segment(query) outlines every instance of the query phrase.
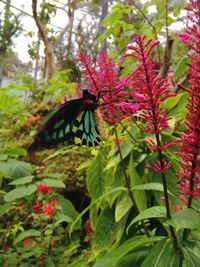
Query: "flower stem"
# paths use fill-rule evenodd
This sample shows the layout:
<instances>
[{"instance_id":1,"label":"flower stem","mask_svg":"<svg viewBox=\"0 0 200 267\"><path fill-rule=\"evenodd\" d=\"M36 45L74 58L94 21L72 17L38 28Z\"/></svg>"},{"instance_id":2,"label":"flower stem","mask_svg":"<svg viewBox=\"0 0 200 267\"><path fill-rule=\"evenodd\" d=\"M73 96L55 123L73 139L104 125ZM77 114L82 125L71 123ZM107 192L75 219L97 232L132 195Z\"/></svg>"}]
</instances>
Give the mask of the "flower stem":
<instances>
[{"instance_id":1,"label":"flower stem","mask_svg":"<svg viewBox=\"0 0 200 267\"><path fill-rule=\"evenodd\" d=\"M192 171L190 177L189 184L190 182L190 191L192 194L194 187L194 180L196 171L194 170L196 170L198 155L198 147L197 147L195 152L193 156L192 167ZM183 241L186 241L189 235L191 230L189 229L184 229L183 236ZM187 208L191 208L192 204L193 196L191 193L188 199L188 201Z\"/></svg>"},{"instance_id":2,"label":"flower stem","mask_svg":"<svg viewBox=\"0 0 200 267\"><path fill-rule=\"evenodd\" d=\"M118 150L119 153L121 166L123 171L125 180L126 186L128 190L129 196L132 202L136 209L137 213L139 213L139 211L136 203L134 199L133 194L131 190L130 181L126 172L126 170L123 157L122 154L119 142L118 134L117 133L116 125L114 122L114 131L117 142L116 141ZM150 237L150 234L148 229L145 224L143 220L141 220L142 226L144 230L147 237Z\"/></svg>"},{"instance_id":3,"label":"flower stem","mask_svg":"<svg viewBox=\"0 0 200 267\"><path fill-rule=\"evenodd\" d=\"M162 151L159 148L158 153L160 163L160 167L162 171L163 170L161 174L162 178L163 189L164 193L165 202L166 212L166 217L168 220L171 219L170 209L169 204L169 200L167 188L167 181L164 169L164 159ZM171 235L173 239L175 249L176 248L178 248L178 242L174 228L170 224L169 228ZM160 138L159 139L159 134L156 134L156 139L158 148L159 147L161 147Z\"/></svg>"}]
</instances>

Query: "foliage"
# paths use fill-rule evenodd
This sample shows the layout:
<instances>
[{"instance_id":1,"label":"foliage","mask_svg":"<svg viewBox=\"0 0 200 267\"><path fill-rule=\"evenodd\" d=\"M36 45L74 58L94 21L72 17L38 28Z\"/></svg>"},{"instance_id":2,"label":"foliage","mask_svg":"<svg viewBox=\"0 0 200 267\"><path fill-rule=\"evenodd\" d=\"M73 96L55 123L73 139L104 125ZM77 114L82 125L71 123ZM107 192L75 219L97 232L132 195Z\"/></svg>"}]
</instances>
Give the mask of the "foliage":
<instances>
[{"instance_id":1,"label":"foliage","mask_svg":"<svg viewBox=\"0 0 200 267\"><path fill-rule=\"evenodd\" d=\"M102 24L108 29L99 38L98 42L112 36L114 40L115 52L111 51L110 56L100 52L94 65L87 53L81 52L78 58L83 68L85 83L79 87L87 86L92 93L100 98L100 110L107 122L106 128L110 136L98 146L90 148L70 146L41 151L31 154L27 148L32 141L40 123L55 105L71 99L72 95L80 96L79 88L70 79L70 74L66 69L56 73L50 81L33 81L32 77L27 75L20 76L5 88L0 88L0 207L0 265L6 267L46 266L93 267L168 266L179 267L198 266L200 258L199 175L199 86L199 30L200 10L199 0L192 0L187 12L193 12L192 25L186 32L180 34L181 39L191 50L188 55L183 55L187 49L183 48L172 65L176 66L175 77L179 83L183 77L186 81L177 88L168 81L157 76L157 63L152 56L158 45L162 48L158 41L149 40L149 36L155 38L155 33L144 18L142 12L152 18L157 34L164 35L163 30L166 23L164 1L155 1L157 14L147 12L149 2L138 8L135 4L117 3ZM172 22L172 14L178 16L184 1L170 1L168 27ZM43 6L43 19L49 20L47 12L51 6ZM125 53L126 47L135 33L137 37L128 46L129 51ZM122 63L117 63L116 58L120 58L120 53L125 55ZM135 14L134 24L129 23ZM51 15L56 10L52 6ZM180 60L179 65L174 63Z\"/></svg>"}]
</instances>

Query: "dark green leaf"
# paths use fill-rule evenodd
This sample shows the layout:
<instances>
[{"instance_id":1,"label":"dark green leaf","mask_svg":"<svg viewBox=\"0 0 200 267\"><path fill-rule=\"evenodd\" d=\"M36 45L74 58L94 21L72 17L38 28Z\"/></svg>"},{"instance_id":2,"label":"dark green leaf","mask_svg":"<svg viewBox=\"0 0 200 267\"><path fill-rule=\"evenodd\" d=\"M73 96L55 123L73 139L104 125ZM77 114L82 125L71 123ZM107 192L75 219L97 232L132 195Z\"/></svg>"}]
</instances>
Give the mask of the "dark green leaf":
<instances>
[{"instance_id":1,"label":"dark green leaf","mask_svg":"<svg viewBox=\"0 0 200 267\"><path fill-rule=\"evenodd\" d=\"M91 198L94 200L98 198L104 193L105 189L105 182L104 180L105 176L104 169L106 165L106 160L103 154L99 152L96 157L95 157L91 163L90 167L88 170L87 181L86 179L87 184L87 188Z\"/></svg>"},{"instance_id":2,"label":"dark green leaf","mask_svg":"<svg viewBox=\"0 0 200 267\"><path fill-rule=\"evenodd\" d=\"M178 253L174 250L173 245L171 240L167 239L162 239L154 246L148 255L145 259L141 266L142 267L150 267L148 266L155 267L179 267L179 257Z\"/></svg>"},{"instance_id":3,"label":"dark green leaf","mask_svg":"<svg viewBox=\"0 0 200 267\"><path fill-rule=\"evenodd\" d=\"M144 245L147 245L158 241L162 238L156 237L148 238L144 236L137 236L132 238L131 238L123 243L117 248L110 252L108 252L104 255L100 257L100 259L92 266L95 267L109 267L114 266L121 261L124 257L126 255L131 251L135 249Z\"/></svg>"},{"instance_id":4,"label":"dark green leaf","mask_svg":"<svg viewBox=\"0 0 200 267\"><path fill-rule=\"evenodd\" d=\"M99 217L96 225L94 241L94 248L97 250L104 250L111 246L111 245L114 241L116 238L117 233L118 229L117 224L115 221L114 214L113 210L112 210L107 207L107 208L104 209Z\"/></svg>"},{"instance_id":5,"label":"dark green leaf","mask_svg":"<svg viewBox=\"0 0 200 267\"><path fill-rule=\"evenodd\" d=\"M2 172L13 178L19 178L31 175L32 171L32 167L30 163L25 162L16 160L17 159L7 159L9 160L0 162L0 168L1 172Z\"/></svg>"},{"instance_id":6,"label":"dark green leaf","mask_svg":"<svg viewBox=\"0 0 200 267\"><path fill-rule=\"evenodd\" d=\"M140 213L140 214L133 219L127 228L127 233L129 229L134 223L135 223L141 220L147 219L150 218L165 218L166 216L166 208L163 206L155 206L150 208L149 208Z\"/></svg>"},{"instance_id":7,"label":"dark green leaf","mask_svg":"<svg viewBox=\"0 0 200 267\"><path fill-rule=\"evenodd\" d=\"M52 257L48 257L45 261L45 267L56 267L56 266L51 258Z\"/></svg>"},{"instance_id":8,"label":"dark green leaf","mask_svg":"<svg viewBox=\"0 0 200 267\"><path fill-rule=\"evenodd\" d=\"M160 183L146 183L148 184L137 185L132 187L131 190L149 190L162 191L163 193L163 185ZM173 194L168 191L169 194L173 196Z\"/></svg>"},{"instance_id":9,"label":"dark green leaf","mask_svg":"<svg viewBox=\"0 0 200 267\"><path fill-rule=\"evenodd\" d=\"M32 181L34 177L35 176L28 176L26 177L20 178L13 181L8 184L11 185L21 185L26 184L32 182Z\"/></svg>"},{"instance_id":10,"label":"dark green leaf","mask_svg":"<svg viewBox=\"0 0 200 267\"><path fill-rule=\"evenodd\" d=\"M4 200L7 202L15 200L21 198L25 197L25 196L33 194L37 189L38 188L34 185L30 185L26 187L25 186L19 187L9 192L4 196Z\"/></svg>"},{"instance_id":11,"label":"dark green leaf","mask_svg":"<svg viewBox=\"0 0 200 267\"><path fill-rule=\"evenodd\" d=\"M55 188L64 188L66 187L64 183L62 181L54 179L44 179L41 181L43 185L44 184Z\"/></svg>"},{"instance_id":12,"label":"dark green leaf","mask_svg":"<svg viewBox=\"0 0 200 267\"><path fill-rule=\"evenodd\" d=\"M119 222L124 215L130 210L133 205L133 204L128 193L124 192L125 193L121 193L118 197L115 210L115 218L116 222Z\"/></svg>"},{"instance_id":13,"label":"dark green leaf","mask_svg":"<svg viewBox=\"0 0 200 267\"><path fill-rule=\"evenodd\" d=\"M185 228L189 229L200 228L200 217L198 213L193 209L191 208L186 208L188 209L184 209L172 215L172 219L171 220L167 220L167 223L174 226L174 227L181 228Z\"/></svg>"},{"instance_id":14,"label":"dark green leaf","mask_svg":"<svg viewBox=\"0 0 200 267\"><path fill-rule=\"evenodd\" d=\"M79 214L76 210L71 202L67 199L60 195L59 194L56 198L60 203L62 208L63 214L69 217L73 222L76 219Z\"/></svg>"}]
</instances>

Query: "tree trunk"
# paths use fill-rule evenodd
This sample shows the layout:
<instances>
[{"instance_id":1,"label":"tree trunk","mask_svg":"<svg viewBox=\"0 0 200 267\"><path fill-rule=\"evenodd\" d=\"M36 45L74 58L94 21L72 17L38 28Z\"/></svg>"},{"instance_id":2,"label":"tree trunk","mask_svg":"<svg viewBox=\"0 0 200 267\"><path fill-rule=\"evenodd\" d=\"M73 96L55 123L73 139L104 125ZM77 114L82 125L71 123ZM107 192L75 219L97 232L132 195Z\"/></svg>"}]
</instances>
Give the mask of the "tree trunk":
<instances>
[{"instance_id":1,"label":"tree trunk","mask_svg":"<svg viewBox=\"0 0 200 267\"><path fill-rule=\"evenodd\" d=\"M37 26L42 40L45 46L45 59L46 63L45 78L49 79L47 80L51 79L54 73L54 48L46 33L44 26L41 21L37 14L37 0L32 0L32 4L33 16Z\"/></svg>"},{"instance_id":2,"label":"tree trunk","mask_svg":"<svg viewBox=\"0 0 200 267\"><path fill-rule=\"evenodd\" d=\"M102 12L100 20L100 24L101 24L107 15L108 13L108 4L109 0L102 0L102 6L101 4ZM106 53L107 47L107 40L105 39L103 49ZM103 34L104 30L104 27L102 26L100 26L100 34Z\"/></svg>"}]
</instances>

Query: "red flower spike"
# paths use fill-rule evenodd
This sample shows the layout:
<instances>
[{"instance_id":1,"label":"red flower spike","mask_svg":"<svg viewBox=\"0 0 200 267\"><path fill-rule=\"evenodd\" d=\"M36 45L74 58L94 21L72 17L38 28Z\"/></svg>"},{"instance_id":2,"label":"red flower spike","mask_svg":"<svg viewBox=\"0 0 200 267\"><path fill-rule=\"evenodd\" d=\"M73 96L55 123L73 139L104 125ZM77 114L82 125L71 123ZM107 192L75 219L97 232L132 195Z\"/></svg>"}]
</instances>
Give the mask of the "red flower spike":
<instances>
[{"instance_id":1,"label":"red flower spike","mask_svg":"<svg viewBox=\"0 0 200 267\"><path fill-rule=\"evenodd\" d=\"M99 96L102 100L102 107L100 107L101 114L104 119L105 120L110 123L116 123L120 121L124 118L134 113L139 107L140 105L126 102L126 97L133 95L128 92L123 91L125 84L125 80L120 81L116 68L116 64L114 64L111 58L107 57L104 52L100 52L97 61L97 70L92 66L90 58L85 53L81 53L78 57L78 59L81 63L84 68L84 76L86 83L86 89L89 89L94 95Z\"/></svg>"},{"instance_id":2,"label":"red flower spike","mask_svg":"<svg viewBox=\"0 0 200 267\"><path fill-rule=\"evenodd\" d=\"M165 79L157 77L155 64L151 60L151 54L152 50L155 46L159 44L159 40L154 42L152 40L146 41L146 37L139 36L134 39L134 44L127 47L134 52L131 55L130 53L126 55L127 57L131 56L135 58L139 63L136 69L126 78L125 82L129 81L129 83L132 89L132 96L135 100L138 105L140 112L140 117L146 124L144 131L149 133L155 136L156 143L151 139L144 140L150 148L150 149L155 150L162 152L176 144L176 142L172 142L170 143L166 142L161 145L159 135L163 130L170 129L168 122L169 118L164 115L164 110L161 106L164 100L175 95L175 94L171 92ZM171 162L167 163L162 159L162 163L160 162L148 167L160 173L163 173L172 166Z\"/></svg>"},{"instance_id":3,"label":"red flower spike","mask_svg":"<svg viewBox=\"0 0 200 267\"><path fill-rule=\"evenodd\" d=\"M190 57L192 61L189 71L189 81L190 89L188 90L190 95L187 108L188 108L189 112L187 116L187 130L182 136L181 142L180 151L176 153L180 156L181 160L181 170L176 174L180 179L178 183L179 187L179 193L181 196L183 202L183 196L186 196L185 204L187 201L187 206L191 207L192 199L196 199L200 198L200 77L199 73L200 67L200 35L199 31L200 17L200 2L196 0L190 0L191 6L186 9L191 12L191 16L189 18L193 24L188 30L184 33L179 34L182 40L188 47L194 51L194 52Z\"/></svg>"}]
</instances>

